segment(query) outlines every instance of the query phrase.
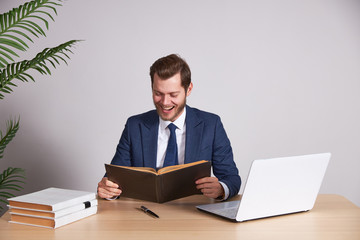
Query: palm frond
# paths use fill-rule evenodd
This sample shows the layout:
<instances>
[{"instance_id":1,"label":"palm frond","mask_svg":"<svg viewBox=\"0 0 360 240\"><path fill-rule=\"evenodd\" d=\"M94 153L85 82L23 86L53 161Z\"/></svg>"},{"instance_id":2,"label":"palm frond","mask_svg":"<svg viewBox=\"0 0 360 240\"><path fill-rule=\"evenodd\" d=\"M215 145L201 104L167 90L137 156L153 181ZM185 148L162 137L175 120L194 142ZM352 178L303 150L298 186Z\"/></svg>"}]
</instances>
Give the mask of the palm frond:
<instances>
[{"instance_id":1,"label":"palm frond","mask_svg":"<svg viewBox=\"0 0 360 240\"><path fill-rule=\"evenodd\" d=\"M24 40L26 39L33 42L32 37L46 36L44 28L49 29L49 19L54 21L53 14L57 15L56 7L61 5L62 0L33 0L13 9L6 13L0 14L0 46L4 51L0 51L0 57L2 56L0 63L0 69L5 67L10 62L15 62L9 55L19 57L13 50L25 51L29 47Z\"/></svg>"},{"instance_id":2,"label":"palm frond","mask_svg":"<svg viewBox=\"0 0 360 240\"><path fill-rule=\"evenodd\" d=\"M18 119L14 121L11 118L7 123L7 129L5 134L3 136L3 134L0 130L0 159L3 158L3 154L6 147L9 143L15 136L15 135L19 128L19 124L20 120L18 117Z\"/></svg>"},{"instance_id":3,"label":"palm frond","mask_svg":"<svg viewBox=\"0 0 360 240\"><path fill-rule=\"evenodd\" d=\"M0 99L3 99L4 97L3 93L9 93L13 92L12 87L16 87L16 84L13 83L13 80L17 79L24 82L35 81L33 77L25 72L28 70L33 69L43 74L47 75L47 74L51 75L50 69L46 64L51 64L55 69L57 64L61 62L67 63L66 59L70 59L68 52L72 53L71 49L79 40L72 40L53 48L47 48L42 51L35 56L32 60L26 60L16 63L8 64L5 69L0 70Z\"/></svg>"},{"instance_id":4,"label":"palm frond","mask_svg":"<svg viewBox=\"0 0 360 240\"><path fill-rule=\"evenodd\" d=\"M19 191L24 188L20 185L22 185L26 183L21 179L25 179L25 172L23 169L19 168L15 168L9 167L1 173L0 174L0 202L7 204L9 204L8 203L7 199L11 197L15 197L15 195L8 191ZM4 209L0 205L0 210Z\"/></svg>"}]
</instances>

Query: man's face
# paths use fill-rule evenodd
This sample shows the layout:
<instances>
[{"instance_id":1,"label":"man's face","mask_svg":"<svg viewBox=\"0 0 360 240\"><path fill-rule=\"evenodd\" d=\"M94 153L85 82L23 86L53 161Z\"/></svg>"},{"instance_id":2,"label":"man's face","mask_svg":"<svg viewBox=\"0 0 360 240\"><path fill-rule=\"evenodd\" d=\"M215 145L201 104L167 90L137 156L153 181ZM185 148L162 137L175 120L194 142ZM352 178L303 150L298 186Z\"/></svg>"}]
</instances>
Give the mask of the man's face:
<instances>
[{"instance_id":1,"label":"man's face","mask_svg":"<svg viewBox=\"0 0 360 240\"><path fill-rule=\"evenodd\" d=\"M155 72L154 79L152 88L153 96L153 101L156 108L158 114L163 120L168 121L174 121L183 113L186 102L186 97L190 95L192 88L192 84L191 82L186 93L183 86L181 86L181 78L180 73L175 74L174 76L169 78L165 80L161 79Z\"/></svg>"}]
</instances>

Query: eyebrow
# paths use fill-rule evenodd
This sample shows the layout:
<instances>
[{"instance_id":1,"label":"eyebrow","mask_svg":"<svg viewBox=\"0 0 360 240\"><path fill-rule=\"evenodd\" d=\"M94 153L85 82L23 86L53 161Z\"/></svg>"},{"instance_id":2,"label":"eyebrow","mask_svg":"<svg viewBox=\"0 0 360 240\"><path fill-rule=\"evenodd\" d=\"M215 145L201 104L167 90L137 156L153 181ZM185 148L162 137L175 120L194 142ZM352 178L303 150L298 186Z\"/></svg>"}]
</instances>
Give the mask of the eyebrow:
<instances>
[{"instance_id":1,"label":"eyebrow","mask_svg":"<svg viewBox=\"0 0 360 240\"><path fill-rule=\"evenodd\" d=\"M168 93L164 93L158 90L153 89L154 92L162 94L179 94L180 92L181 91L176 91Z\"/></svg>"}]
</instances>

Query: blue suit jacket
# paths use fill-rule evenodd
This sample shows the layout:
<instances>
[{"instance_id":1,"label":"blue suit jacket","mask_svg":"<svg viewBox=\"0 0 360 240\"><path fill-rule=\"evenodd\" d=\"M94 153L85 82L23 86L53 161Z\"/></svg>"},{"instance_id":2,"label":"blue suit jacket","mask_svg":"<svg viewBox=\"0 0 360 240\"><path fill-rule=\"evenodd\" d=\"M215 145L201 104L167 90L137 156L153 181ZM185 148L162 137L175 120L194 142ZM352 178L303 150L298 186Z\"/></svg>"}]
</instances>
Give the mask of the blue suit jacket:
<instances>
[{"instance_id":1,"label":"blue suit jacket","mask_svg":"<svg viewBox=\"0 0 360 240\"><path fill-rule=\"evenodd\" d=\"M229 198L239 193L241 181L238 170L233 159L232 149L228 138L222 124L219 116L186 106L186 130L185 163L193 162L201 160L207 160L211 161L214 175L221 181L227 185L229 189ZM130 117L127 121L111 164L126 166L149 167L156 168L158 130L159 124L159 117L155 109L145 113Z\"/></svg>"}]
</instances>

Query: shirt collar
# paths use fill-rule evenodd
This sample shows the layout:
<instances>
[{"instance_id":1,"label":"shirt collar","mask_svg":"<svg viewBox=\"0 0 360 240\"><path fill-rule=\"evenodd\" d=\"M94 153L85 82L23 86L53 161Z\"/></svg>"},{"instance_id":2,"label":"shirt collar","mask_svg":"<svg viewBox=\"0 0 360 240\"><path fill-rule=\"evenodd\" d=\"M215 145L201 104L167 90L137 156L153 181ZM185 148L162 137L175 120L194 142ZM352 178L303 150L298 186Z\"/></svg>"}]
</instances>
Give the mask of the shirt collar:
<instances>
[{"instance_id":1,"label":"shirt collar","mask_svg":"<svg viewBox=\"0 0 360 240\"><path fill-rule=\"evenodd\" d=\"M159 124L160 128L165 129L171 123L173 123L178 129L182 130L184 128L186 115L186 107L184 107L184 110L182 114L173 122L169 121L165 121L160 118L162 117L159 117Z\"/></svg>"}]
</instances>

